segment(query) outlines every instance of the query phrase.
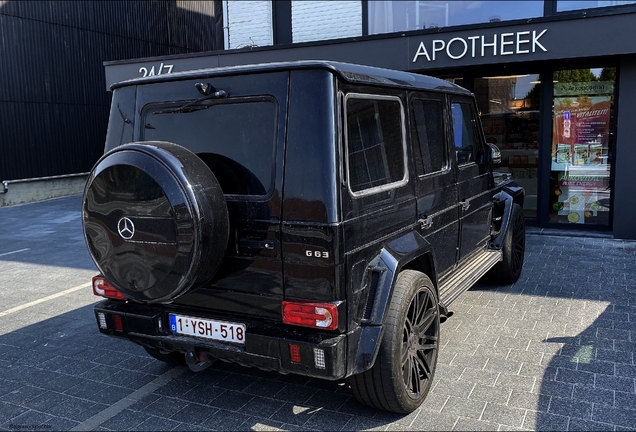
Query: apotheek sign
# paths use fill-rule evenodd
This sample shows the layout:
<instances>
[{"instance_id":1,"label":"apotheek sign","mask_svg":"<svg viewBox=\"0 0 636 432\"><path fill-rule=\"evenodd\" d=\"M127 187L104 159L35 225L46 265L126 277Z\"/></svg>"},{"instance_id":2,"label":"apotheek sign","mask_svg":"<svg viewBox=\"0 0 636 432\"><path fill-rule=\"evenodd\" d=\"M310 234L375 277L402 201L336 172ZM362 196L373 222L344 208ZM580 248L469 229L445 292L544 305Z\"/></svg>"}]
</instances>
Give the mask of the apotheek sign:
<instances>
[{"instance_id":1,"label":"apotheek sign","mask_svg":"<svg viewBox=\"0 0 636 432\"><path fill-rule=\"evenodd\" d=\"M433 62L444 59L459 60L465 58L482 58L498 56L519 55L549 51L541 39L547 32L547 28L540 30L527 30L512 32L497 33L489 35L473 35L465 37L455 37L447 39L436 39L420 42L412 61L414 63L425 60L429 62Z\"/></svg>"}]
</instances>

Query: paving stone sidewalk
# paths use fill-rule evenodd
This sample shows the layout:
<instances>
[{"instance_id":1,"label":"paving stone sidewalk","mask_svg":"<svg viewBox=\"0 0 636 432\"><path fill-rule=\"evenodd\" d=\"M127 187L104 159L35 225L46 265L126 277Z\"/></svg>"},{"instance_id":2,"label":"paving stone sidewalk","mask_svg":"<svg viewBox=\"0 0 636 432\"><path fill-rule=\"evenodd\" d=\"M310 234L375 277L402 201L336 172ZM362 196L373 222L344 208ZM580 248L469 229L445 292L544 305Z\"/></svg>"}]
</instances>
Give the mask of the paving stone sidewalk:
<instances>
[{"instance_id":1,"label":"paving stone sidewalk","mask_svg":"<svg viewBox=\"0 0 636 432\"><path fill-rule=\"evenodd\" d=\"M45 296L85 283L94 270L77 234L79 219L72 216L79 209L79 197L73 197L0 210L0 220L12 220L10 226L0 223L0 430L89 430L557 430L636 430L636 242L599 238L544 235L528 235L526 263L520 280L512 286L477 285L450 306L455 314L442 326L441 347L434 387L422 407L410 415L403 416L372 410L357 403L346 384L260 371L222 363L196 375L185 368L173 369L148 357L142 349L130 343L101 336L97 331L91 307L97 300L87 287L15 312L3 314L37 298L37 282ZM38 236L20 237L21 227L35 222L47 228ZM4 252L26 248L31 252L1 256ZM46 223L53 210L58 223ZM58 230L69 235L56 237Z\"/></svg>"}]
</instances>

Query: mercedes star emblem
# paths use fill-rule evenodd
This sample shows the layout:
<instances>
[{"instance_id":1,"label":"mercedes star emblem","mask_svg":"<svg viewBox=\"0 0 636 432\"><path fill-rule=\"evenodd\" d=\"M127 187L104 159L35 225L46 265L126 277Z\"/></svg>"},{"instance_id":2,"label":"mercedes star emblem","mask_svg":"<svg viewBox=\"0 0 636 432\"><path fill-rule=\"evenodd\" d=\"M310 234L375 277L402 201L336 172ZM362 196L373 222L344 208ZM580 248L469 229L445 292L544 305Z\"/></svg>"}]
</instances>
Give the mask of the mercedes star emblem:
<instances>
[{"instance_id":1,"label":"mercedes star emblem","mask_svg":"<svg viewBox=\"0 0 636 432\"><path fill-rule=\"evenodd\" d=\"M117 226L119 235L124 239L127 240L131 239L134 235L135 231L135 227L133 221L127 217L122 217L119 221Z\"/></svg>"}]
</instances>

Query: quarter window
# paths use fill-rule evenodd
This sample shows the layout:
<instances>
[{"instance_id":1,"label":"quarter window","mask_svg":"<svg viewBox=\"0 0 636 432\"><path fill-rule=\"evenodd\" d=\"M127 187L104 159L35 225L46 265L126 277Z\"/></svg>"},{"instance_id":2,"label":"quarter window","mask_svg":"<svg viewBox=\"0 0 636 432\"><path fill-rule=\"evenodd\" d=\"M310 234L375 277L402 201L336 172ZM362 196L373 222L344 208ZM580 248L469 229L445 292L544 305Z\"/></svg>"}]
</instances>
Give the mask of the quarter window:
<instances>
[{"instance_id":1,"label":"quarter window","mask_svg":"<svg viewBox=\"0 0 636 432\"><path fill-rule=\"evenodd\" d=\"M441 101L433 100L413 100L413 110L415 121L415 130L416 140L419 144L425 174L441 171L446 167L446 148L444 136L443 121L443 107Z\"/></svg>"},{"instance_id":2,"label":"quarter window","mask_svg":"<svg viewBox=\"0 0 636 432\"><path fill-rule=\"evenodd\" d=\"M403 112L400 100L395 97L367 97L360 95L346 98L346 118L347 158L348 176L350 189L355 195L359 192L371 193L374 189L393 184L397 186L406 180L406 169L403 130Z\"/></svg>"}]
</instances>

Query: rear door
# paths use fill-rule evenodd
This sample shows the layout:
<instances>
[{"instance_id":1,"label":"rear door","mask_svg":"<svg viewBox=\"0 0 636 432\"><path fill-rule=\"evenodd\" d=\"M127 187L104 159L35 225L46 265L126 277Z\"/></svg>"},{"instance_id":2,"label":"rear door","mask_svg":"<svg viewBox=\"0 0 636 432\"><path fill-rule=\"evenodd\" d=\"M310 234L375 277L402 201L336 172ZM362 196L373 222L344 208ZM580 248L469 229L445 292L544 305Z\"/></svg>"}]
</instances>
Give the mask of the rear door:
<instances>
[{"instance_id":1,"label":"rear door","mask_svg":"<svg viewBox=\"0 0 636 432\"><path fill-rule=\"evenodd\" d=\"M490 218L493 205L491 187L491 173L484 157L484 148L478 123L479 122L473 99L469 97L451 96L451 113L453 121L452 129L455 158L457 169L457 181L460 221L460 260L468 256L477 249L485 247L490 235Z\"/></svg>"},{"instance_id":2,"label":"rear door","mask_svg":"<svg viewBox=\"0 0 636 432\"><path fill-rule=\"evenodd\" d=\"M225 76L179 82L161 83L139 87L137 103L142 119L138 139L146 141L159 140L180 144L196 154L208 165L219 181L224 193L230 221L230 235L224 260L212 281L205 286L191 291L172 303L208 310L215 309L224 313L280 320L280 303L283 297L282 264L280 237L281 201L287 92L289 72L276 72L239 76ZM194 85L201 82L208 83L215 89L226 91L230 96L193 103L180 112L177 108L202 97Z\"/></svg>"},{"instance_id":3,"label":"rear door","mask_svg":"<svg viewBox=\"0 0 636 432\"><path fill-rule=\"evenodd\" d=\"M447 116L447 107L444 95L413 93L410 100L412 152L416 167L416 183L417 211L421 233L433 246L437 269L440 275L453 268L456 262L459 230L457 189L448 150L447 133L444 126L444 120Z\"/></svg>"},{"instance_id":4,"label":"rear door","mask_svg":"<svg viewBox=\"0 0 636 432\"><path fill-rule=\"evenodd\" d=\"M406 124L408 120L406 92L399 90L384 90L373 87L343 85L343 144L345 179L341 188L343 222L342 226L346 255L347 269L351 273L347 276L352 287L359 287L363 276L363 271L389 241L412 230L417 220L413 176L414 171L410 149L407 145ZM351 310L354 315L361 311ZM370 307L364 314L370 313Z\"/></svg>"}]
</instances>

